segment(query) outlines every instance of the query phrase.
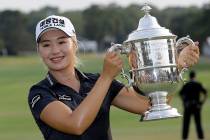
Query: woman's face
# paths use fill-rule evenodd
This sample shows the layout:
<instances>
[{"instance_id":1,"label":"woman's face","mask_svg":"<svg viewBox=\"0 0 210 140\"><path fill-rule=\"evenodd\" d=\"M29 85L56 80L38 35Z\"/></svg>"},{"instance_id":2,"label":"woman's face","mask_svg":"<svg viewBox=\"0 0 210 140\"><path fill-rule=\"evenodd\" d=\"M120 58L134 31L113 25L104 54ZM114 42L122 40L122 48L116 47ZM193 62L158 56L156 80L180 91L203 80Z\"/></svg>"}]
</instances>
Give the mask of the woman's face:
<instances>
[{"instance_id":1,"label":"woman's face","mask_svg":"<svg viewBox=\"0 0 210 140\"><path fill-rule=\"evenodd\" d=\"M38 51L43 61L48 68L49 70L56 71L64 70L70 68L74 67L75 64L76 46L72 39L66 35L63 31L59 30L50 30L46 32L41 36L40 41L38 45Z\"/></svg>"}]
</instances>

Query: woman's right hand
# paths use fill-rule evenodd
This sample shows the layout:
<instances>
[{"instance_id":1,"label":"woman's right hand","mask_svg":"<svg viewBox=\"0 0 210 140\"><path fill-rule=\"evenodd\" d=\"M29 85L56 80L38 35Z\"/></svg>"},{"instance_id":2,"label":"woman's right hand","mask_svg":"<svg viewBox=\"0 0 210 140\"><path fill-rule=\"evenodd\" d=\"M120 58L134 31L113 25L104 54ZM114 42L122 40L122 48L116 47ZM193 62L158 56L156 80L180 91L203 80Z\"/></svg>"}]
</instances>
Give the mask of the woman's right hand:
<instances>
[{"instance_id":1,"label":"woman's right hand","mask_svg":"<svg viewBox=\"0 0 210 140\"><path fill-rule=\"evenodd\" d=\"M104 59L103 71L102 71L101 75L107 77L105 78L109 78L114 79L120 72L123 66L123 62L119 55L115 52L107 52Z\"/></svg>"}]
</instances>

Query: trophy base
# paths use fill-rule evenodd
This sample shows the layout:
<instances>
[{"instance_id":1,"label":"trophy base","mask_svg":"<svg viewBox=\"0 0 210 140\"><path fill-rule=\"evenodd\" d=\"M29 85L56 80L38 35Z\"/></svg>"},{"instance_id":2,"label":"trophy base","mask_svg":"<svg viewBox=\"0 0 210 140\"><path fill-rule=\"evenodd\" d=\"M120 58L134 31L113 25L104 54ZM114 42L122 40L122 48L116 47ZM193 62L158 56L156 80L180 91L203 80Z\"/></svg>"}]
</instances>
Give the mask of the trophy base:
<instances>
[{"instance_id":1,"label":"trophy base","mask_svg":"<svg viewBox=\"0 0 210 140\"><path fill-rule=\"evenodd\" d=\"M154 92L149 95L150 99L151 97L152 103L153 105L151 107L149 111L145 112L143 119L143 121L147 121L156 120L172 118L176 118L181 116L178 112L176 108L172 108L170 105L166 104L166 98L168 93L164 91L157 91L159 92Z\"/></svg>"},{"instance_id":2,"label":"trophy base","mask_svg":"<svg viewBox=\"0 0 210 140\"><path fill-rule=\"evenodd\" d=\"M149 111L146 112L144 118L143 116L143 121L147 121L158 120L163 119L176 118L181 116L183 116L179 114L176 108L172 108L165 110Z\"/></svg>"}]
</instances>

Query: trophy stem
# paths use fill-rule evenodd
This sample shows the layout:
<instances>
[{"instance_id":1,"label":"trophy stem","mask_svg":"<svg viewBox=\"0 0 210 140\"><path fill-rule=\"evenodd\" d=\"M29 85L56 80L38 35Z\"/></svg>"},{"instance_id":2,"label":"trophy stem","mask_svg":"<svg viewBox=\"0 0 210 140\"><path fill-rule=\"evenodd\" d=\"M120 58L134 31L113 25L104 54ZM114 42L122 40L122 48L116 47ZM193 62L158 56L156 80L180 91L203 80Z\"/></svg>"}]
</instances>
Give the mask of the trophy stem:
<instances>
[{"instance_id":1,"label":"trophy stem","mask_svg":"<svg viewBox=\"0 0 210 140\"><path fill-rule=\"evenodd\" d=\"M167 104L167 94L169 94L165 91L155 91L157 92L153 92L149 94L149 96L151 99L152 105L149 111L145 112L145 115L143 119L144 121L157 120L161 119L174 118L182 116L178 113L178 112L176 108L172 108L171 106Z\"/></svg>"}]
</instances>

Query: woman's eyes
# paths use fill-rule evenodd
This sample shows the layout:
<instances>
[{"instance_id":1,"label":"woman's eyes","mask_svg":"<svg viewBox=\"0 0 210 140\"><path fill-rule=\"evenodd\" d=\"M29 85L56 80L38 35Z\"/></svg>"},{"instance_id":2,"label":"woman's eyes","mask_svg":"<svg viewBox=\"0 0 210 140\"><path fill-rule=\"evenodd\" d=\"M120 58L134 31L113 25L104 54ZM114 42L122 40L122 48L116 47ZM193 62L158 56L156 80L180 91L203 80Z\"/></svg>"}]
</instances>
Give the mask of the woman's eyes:
<instances>
[{"instance_id":1,"label":"woman's eyes","mask_svg":"<svg viewBox=\"0 0 210 140\"><path fill-rule=\"evenodd\" d=\"M67 43L64 41L60 41L57 43L62 44Z\"/></svg>"},{"instance_id":2,"label":"woman's eyes","mask_svg":"<svg viewBox=\"0 0 210 140\"><path fill-rule=\"evenodd\" d=\"M44 44L43 47L49 47L51 45L47 44Z\"/></svg>"},{"instance_id":3,"label":"woman's eyes","mask_svg":"<svg viewBox=\"0 0 210 140\"><path fill-rule=\"evenodd\" d=\"M67 41L65 40L61 40L56 42L58 43L56 44L61 45L67 43ZM43 42L42 47L50 47L51 45L51 43L44 43Z\"/></svg>"}]
</instances>

